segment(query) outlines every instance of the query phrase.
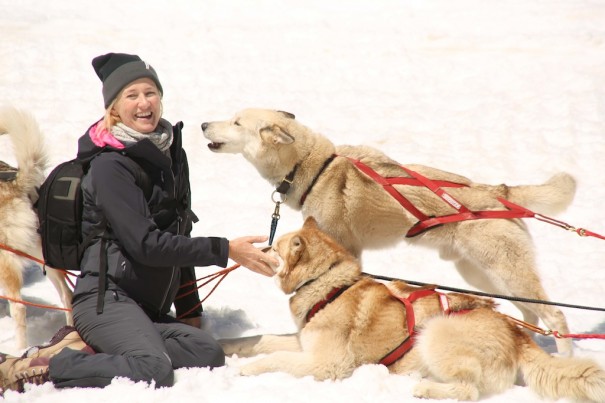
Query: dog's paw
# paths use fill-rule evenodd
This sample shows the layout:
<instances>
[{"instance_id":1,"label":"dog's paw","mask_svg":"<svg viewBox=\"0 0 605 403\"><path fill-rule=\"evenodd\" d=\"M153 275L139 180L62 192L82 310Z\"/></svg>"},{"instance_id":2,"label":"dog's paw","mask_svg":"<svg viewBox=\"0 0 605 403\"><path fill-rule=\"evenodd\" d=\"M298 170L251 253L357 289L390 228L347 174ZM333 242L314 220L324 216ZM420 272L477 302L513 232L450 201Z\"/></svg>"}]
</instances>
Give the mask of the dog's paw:
<instances>
[{"instance_id":1,"label":"dog's paw","mask_svg":"<svg viewBox=\"0 0 605 403\"><path fill-rule=\"evenodd\" d=\"M432 382L428 381L425 379L421 379L415 386L412 393L414 397L421 398L425 398L427 399L432 398Z\"/></svg>"},{"instance_id":2,"label":"dog's paw","mask_svg":"<svg viewBox=\"0 0 605 403\"><path fill-rule=\"evenodd\" d=\"M259 375L263 373L267 372L263 365L257 361L256 361L244 365L239 368L240 372L240 375L245 376L252 376Z\"/></svg>"},{"instance_id":3,"label":"dog's paw","mask_svg":"<svg viewBox=\"0 0 605 403\"><path fill-rule=\"evenodd\" d=\"M434 382L427 379L422 379L414 388L412 392L414 397L429 399L452 399L472 401L478 400L479 396L479 392L477 388L470 384L466 383L444 383Z\"/></svg>"}]
</instances>

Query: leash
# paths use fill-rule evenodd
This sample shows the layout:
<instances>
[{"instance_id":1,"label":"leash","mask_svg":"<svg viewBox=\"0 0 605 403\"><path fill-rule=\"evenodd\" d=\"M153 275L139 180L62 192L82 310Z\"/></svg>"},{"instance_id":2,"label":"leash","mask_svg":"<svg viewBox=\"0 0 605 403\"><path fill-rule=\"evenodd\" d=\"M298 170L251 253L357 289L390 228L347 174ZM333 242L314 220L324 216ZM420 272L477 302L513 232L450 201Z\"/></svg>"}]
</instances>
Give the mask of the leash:
<instances>
[{"instance_id":1,"label":"leash","mask_svg":"<svg viewBox=\"0 0 605 403\"><path fill-rule=\"evenodd\" d=\"M592 307L586 306L568 304L549 301L507 296L463 289L437 285L420 282L401 279L392 277L376 275L362 272L362 274L375 279L387 281L402 281L409 284L419 286L428 286L443 290L492 298L531 303L550 305L554 305L562 307L605 312L605 308ZM511 321L518 325L540 334L547 336L553 336L557 338L590 339L605 339L605 334L563 334L555 330L545 330L536 326L512 317L508 315L504 315Z\"/></svg>"},{"instance_id":2,"label":"leash","mask_svg":"<svg viewBox=\"0 0 605 403\"><path fill-rule=\"evenodd\" d=\"M12 248L7 245L0 243L0 249L3 249L13 253L19 256L24 257L41 265L42 270L45 275L46 273L46 262L26 253L16 249ZM51 268L54 270L60 271L67 275L66 278L69 284L71 285L72 289L76 286L75 285L68 276L77 277L77 275L67 270L56 268Z\"/></svg>"},{"instance_id":3,"label":"leash","mask_svg":"<svg viewBox=\"0 0 605 403\"><path fill-rule=\"evenodd\" d=\"M177 296L176 299L181 298L194 292L213 281L218 279L218 281L203 299L190 310L179 316L180 318L190 313L196 309L211 295L226 276L228 274L239 267L241 265L237 264L236 265L219 271L215 273L200 278L194 281L181 285L181 288L190 285L195 284L199 281L209 279L205 282L193 289ZM0 243L0 249L6 250L15 254L33 261L41 265L44 273L45 272L46 265L44 261L26 253L8 246L4 244ZM49 305L38 304L1 295L0 294L0 299L4 299L10 301L36 307L56 310L71 311L71 309L58 307ZM61 269L55 269L63 272L68 275L77 276L77 275L69 271ZM66 279L73 289L75 285L71 279L66 275Z\"/></svg>"},{"instance_id":4,"label":"leash","mask_svg":"<svg viewBox=\"0 0 605 403\"><path fill-rule=\"evenodd\" d=\"M553 336L556 338L588 339L605 339L605 334L562 334L555 330L546 330L534 325L520 320L515 318L508 315L504 315L509 320L518 326L526 328L536 333L546 336Z\"/></svg>"},{"instance_id":5,"label":"leash","mask_svg":"<svg viewBox=\"0 0 605 403\"><path fill-rule=\"evenodd\" d=\"M37 263L41 264L44 269L46 267L46 263L44 261L37 258L19 250L12 248L7 245L0 243L0 249L3 249L13 253L22 257L24 257Z\"/></svg>"},{"instance_id":6,"label":"leash","mask_svg":"<svg viewBox=\"0 0 605 403\"><path fill-rule=\"evenodd\" d=\"M0 243L0 249L2 249L10 252L35 262L39 264L44 274L46 275L46 265L45 261L44 261L24 252L13 248L5 244ZM67 276L77 277L77 275L67 270L56 268L52 268L55 270L60 271L66 274L66 279L70 285L72 289L76 286L75 285L72 280Z\"/></svg>"},{"instance_id":7,"label":"leash","mask_svg":"<svg viewBox=\"0 0 605 403\"><path fill-rule=\"evenodd\" d=\"M547 305L553 305L563 307L579 309L605 312L605 308L569 304L558 302L517 297L475 291L459 288L451 287L408 280L392 277L372 274L364 272L362 274L375 279L387 281L399 280L412 285L423 286L433 286L437 289L461 293L506 300Z\"/></svg>"},{"instance_id":8,"label":"leash","mask_svg":"<svg viewBox=\"0 0 605 403\"><path fill-rule=\"evenodd\" d=\"M205 280L202 284L188 291L178 295L175 299L179 299L199 290L199 289L213 281L218 279L217 283L213 287L200 302L196 304L189 310L182 314L177 317L177 319L181 319L201 306L206 300L215 290L218 286L230 272L240 267L239 263L232 266L211 274L181 285L180 288L181 288L195 284L197 284L198 281Z\"/></svg>"},{"instance_id":9,"label":"leash","mask_svg":"<svg viewBox=\"0 0 605 403\"><path fill-rule=\"evenodd\" d=\"M275 208L272 217L270 228L270 233L268 243L270 247L273 242L275 235L278 222L280 218L280 213L279 215L280 208L280 204L286 201L286 195L281 193L281 200L275 200L274 197L277 192L277 190L272 193L271 199L275 204Z\"/></svg>"},{"instance_id":10,"label":"leash","mask_svg":"<svg viewBox=\"0 0 605 403\"><path fill-rule=\"evenodd\" d=\"M276 188L271 197L272 201L276 204L272 218L270 229L269 242L269 246L272 245L276 230L278 221L280 217L279 212L280 203L282 203L286 201L287 194L294 179L294 177L299 167L298 163L293 168L282 180ZM306 198L313 188L321 175L324 171L337 156L337 154L333 154L326 159L321 167L312 180L311 183L301 197L298 203L302 206L305 202ZM275 193L279 193L281 196L281 201L277 201L274 199Z\"/></svg>"},{"instance_id":11,"label":"leash","mask_svg":"<svg viewBox=\"0 0 605 403\"><path fill-rule=\"evenodd\" d=\"M0 295L0 299L4 299L12 302L19 303L24 305L36 307L40 308L57 310L66 311L71 311L71 309L48 305L34 303L9 297L2 295Z\"/></svg>"}]
</instances>

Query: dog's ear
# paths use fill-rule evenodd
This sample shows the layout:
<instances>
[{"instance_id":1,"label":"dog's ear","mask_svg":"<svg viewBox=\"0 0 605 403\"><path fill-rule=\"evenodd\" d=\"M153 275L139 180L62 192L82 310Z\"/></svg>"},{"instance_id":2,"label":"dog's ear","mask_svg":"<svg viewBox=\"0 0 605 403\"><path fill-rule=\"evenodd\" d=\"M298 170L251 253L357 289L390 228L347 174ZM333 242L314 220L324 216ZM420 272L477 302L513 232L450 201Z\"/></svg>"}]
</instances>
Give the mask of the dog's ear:
<instances>
[{"instance_id":1,"label":"dog's ear","mask_svg":"<svg viewBox=\"0 0 605 403\"><path fill-rule=\"evenodd\" d=\"M278 110L277 112L283 115L288 118L293 119L295 119L295 115L289 112Z\"/></svg>"},{"instance_id":2,"label":"dog's ear","mask_svg":"<svg viewBox=\"0 0 605 403\"><path fill-rule=\"evenodd\" d=\"M290 249L291 253L299 255L305 248L305 245L304 238L298 235L291 237L290 244Z\"/></svg>"},{"instance_id":3,"label":"dog's ear","mask_svg":"<svg viewBox=\"0 0 605 403\"><path fill-rule=\"evenodd\" d=\"M304 238L299 235L294 235L289 241L288 249L287 264L291 271L295 267L301 259L303 253L306 247L305 243Z\"/></svg>"},{"instance_id":4,"label":"dog's ear","mask_svg":"<svg viewBox=\"0 0 605 403\"><path fill-rule=\"evenodd\" d=\"M260 130L260 134L264 141L274 145L282 144L286 145L294 142L294 138L283 129L277 125L273 124L268 126L262 127Z\"/></svg>"}]
</instances>

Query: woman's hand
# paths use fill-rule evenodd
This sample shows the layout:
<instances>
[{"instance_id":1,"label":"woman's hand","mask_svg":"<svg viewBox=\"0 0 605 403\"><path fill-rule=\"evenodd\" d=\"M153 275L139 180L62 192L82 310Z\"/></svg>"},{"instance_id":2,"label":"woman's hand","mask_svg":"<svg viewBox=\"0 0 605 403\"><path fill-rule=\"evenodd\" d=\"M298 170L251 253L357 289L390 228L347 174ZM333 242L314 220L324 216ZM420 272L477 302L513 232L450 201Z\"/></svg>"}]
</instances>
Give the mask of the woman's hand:
<instances>
[{"instance_id":1,"label":"woman's hand","mask_svg":"<svg viewBox=\"0 0 605 403\"><path fill-rule=\"evenodd\" d=\"M253 243L264 242L269 238L266 236L244 236L246 237L237 238L229 241L229 258L252 271L267 276L274 276L274 271L272 267L276 268L279 264L275 258L266 254L254 246Z\"/></svg>"}]
</instances>

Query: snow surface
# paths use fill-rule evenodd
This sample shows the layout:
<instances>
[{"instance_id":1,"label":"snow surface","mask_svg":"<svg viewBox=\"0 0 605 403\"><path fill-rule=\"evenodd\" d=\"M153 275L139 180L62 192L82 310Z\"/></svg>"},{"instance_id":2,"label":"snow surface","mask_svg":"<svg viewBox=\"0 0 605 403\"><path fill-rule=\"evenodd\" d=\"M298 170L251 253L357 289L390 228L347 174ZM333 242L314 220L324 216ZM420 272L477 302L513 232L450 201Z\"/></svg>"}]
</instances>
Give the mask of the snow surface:
<instances>
[{"instance_id":1,"label":"snow surface","mask_svg":"<svg viewBox=\"0 0 605 403\"><path fill-rule=\"evenodd\" d=\"M190 157L195 210L202 220L194 228L195 235L239 236L268 233L273 206L271 184L265 182L241 156L211 154L199 127L203 121L228 119L239 109L250 107L276 108L296 113L297 119L338 143L365 144L380 148L402 163L421 163L464 175L479 183L539 184L558 171L568 171L578 179L577 195L571 207L557 218L578 227L605 234L605 160L605 1L509 0L490 2L479 0L386 0L368 1L274 0L68 1L0 0L0 103L10 103L33 111L47 137L52 166L75 155L77 138L103 113L100 83L89 64L93 57L108 52L137 53L156 68L163 83L165 118L185 121L184 141ZM319 382L278 373L241 378L235 369L247 359L229 358L227 367L216 369L180 369L173 388L157 389L118 378L107 388L58 390L48 383L21 394L7 392L4 399L10 402L157 402L176 401L319 402L410 401L415 377L389 375L385 367L377 365L362 366L348 380ZM605 308L605 243L597 238L584 238L536 220L526 220L536 242L538 266L546 289L553 301ZM270 279L240 269L229 275L205 303L205 326L216 338L294 330L286 299ZM364 253L363 264L366 272L469 289L450 263L440 260L436 252L402 243L395 248ZM65 321L61 311L28 308L29 345L48 340ZM605 334L605 315L600 311L564 308L573 333ZM59 304L59 298L36 266L28 270L24 296L28 301ZM0 301L0 351L16 354L13 327L6 301ZM605 340L575 340L575 355L593 357L605 367ZM525 387L515 386L503 394L483 399L487 402L534 402L540 399ZM283 206L277 236L302 226L301 214ZM13 163L9 139L1 137L0 159ZM540 344L554 352L553 338L540 337ZM500 309L518 317L518 311L502 300ZM199 276L217 271L211 267L196 269Z\"/></svg>"}]
</instances>

